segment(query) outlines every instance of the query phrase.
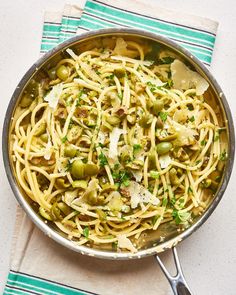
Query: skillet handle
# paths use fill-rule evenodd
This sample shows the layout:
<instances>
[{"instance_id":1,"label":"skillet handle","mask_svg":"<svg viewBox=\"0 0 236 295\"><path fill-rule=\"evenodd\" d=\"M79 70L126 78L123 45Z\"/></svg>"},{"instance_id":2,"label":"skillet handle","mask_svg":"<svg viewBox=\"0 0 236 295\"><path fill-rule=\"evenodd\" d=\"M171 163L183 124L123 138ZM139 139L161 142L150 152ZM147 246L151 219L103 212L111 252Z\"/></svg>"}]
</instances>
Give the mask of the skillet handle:
<instances>
[{"instance_id":1,"label":"skillet handle","mask_svg":"<svg viewBox=\"0 0 236 295\"><path fill-rule=\"evenodd\" d=\"M157 254L156 257L155 255L157 261L161 268L164 274L168 280L171 286L174 295L192 295L192 293L189 288L183 274L179 259L177 253L177 251L175 247L173 247L172 250L174 258L175 266L176 266L177 274L174 276L170 275L170 274Z\"/></svg>"}]
</instances>

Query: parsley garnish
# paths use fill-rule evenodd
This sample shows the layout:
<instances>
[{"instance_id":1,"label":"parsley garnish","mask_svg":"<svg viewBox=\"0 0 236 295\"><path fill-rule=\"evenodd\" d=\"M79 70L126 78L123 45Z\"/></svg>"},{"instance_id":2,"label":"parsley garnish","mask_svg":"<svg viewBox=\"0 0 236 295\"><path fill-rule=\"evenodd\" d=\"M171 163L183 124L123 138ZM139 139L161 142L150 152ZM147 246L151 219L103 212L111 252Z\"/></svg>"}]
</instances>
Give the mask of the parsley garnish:
<instances>
[{"instance_id":1,"label":"parsley garnish","mask_svg":"<svg viewBox=\"0 0 236 295\"><path fill-rule=\"evenodd\" d=\"M134 153L140 150L142 147L140 144L134 144L133 147L133 151Z\"/></svg>"},{"instance_id":2,"label":"parsley garnish","mask_svg":"<svg viewBox=\"0 0 236 295\"><path fill-rule=\"evenodd\" d=\"M86 227L83 229L83 233L84 237L88 239L89 235L89 229L90 228Z\"/></svg>"},{"instance_id":3,"label":"parsley garnish","mask_svg":"<svg viewBox=\"0 0 236 295\"><path fill-rule=\"evenodd\" d=\"M81 106L80 102L81 100L81 98L84 93L83 89L82 91L81 89L78 95L78 97L76 103L76 107Z\"/></svg>"},{"instance_id":4,"label":"parsley garnish","mask_svg":"<svg viewBox=\"0 0 236 295\"><path fill-rule=\"evenodd\" d=\"M220 132L216 131L214 137L214 141L220 140L219 139L219 133Z\"/></svg>"},{"instance_id":5,"label":"parsley garnish","mask_svg":"<svg viewBox=\"0 0 236 295\"><path fill-rule=\"evenodd\" d=\"M220 155L220 160L222 161L226 161L228 157L228 155L226 151L224 150Z\"/></svg>"},{"instance_id":6,"label":"parsley garnish","mask_svg":"<svg viewBox=\"0 0 236 295\"><path fill-rule=\"evenodd\" d=\"M206 144L206 140L203 140L200 142L201 146L205 146Z\"/></svg>"},{"instance_id":7,"label":"parsley garnish","mask_svg":"<svg viewBox=\"0 0 236 295\"><path fill-rule=\"evenodd\" d=\"M193 191L191 187L188 187L188 193L193 193Z\"/></svg>"},{"instance_id":8,"label":"parsley garnish","mask_svg":"<svg viewBox=\"0 0 236 295\"><path fill-rule=\"evenodd\" d=\"M98 158L100 162L100 166L103 167L108 164L108 162L106 156L101 152L98 157Z\"/></svg>"},{"instance_id":9,"label":"parsley garnish","mask_svg":"<svg viewBox=\"0 0 236 295\"><path fill-rule=\"evenodd\" d=\"M160 175L158 171L152 171L154 170L150 171L150 177L155 178L153 179L157 179L161 176Z\"/></svg>"},{"instance_id":10,"label":"parsley garnish","mask_svg":"<svg viewBox=\"0 0 236 295\"><path fill-rule=\"evenodd\" d=\"M175 222L177 225L182 224L189 220L189 219L191 215L191 213L187 212L179 211L175 209L174 209L172 213L172 217L174 218Z\"/></svg>"},{"instance_id":11,"label":"parsley garnish","mask_svg":"<svg viewBox=\"0 0 236 295\"><path fill-rule=\"evenodd\" d=\"M165 122L167 119L168 113L166 112L160 112L159 115L162 121Z\"/></svg>"},{"instance_id":12,"label":"parsley garnish","mask_svg":"<svg viewBox=\"0 0 236 295\"><path fill-rule=\"evenodd\" d=\"M176 202L176 200L175 196L172 198L171 198L170 202L172 206L174 206Z\"/></svg>"},{"instance_id":13,"label":"parsley garnish","mask_svg":"<svg viewBox=\"0 0 236 295\"><path fill-rule=\"evenodd\" d=\"M166 207L166 206L168 202L167 198L165 196L162 201L162 205Z\"/></svg>"},{"instance_id":14,"label":"parsley garnish","mask_svg":"<svg viewBox=\"0 0 236 295\"><path fill-rule=\"evenodd\" d=\"M67 172L71 170L72 166L72 163L69 159L65 168L66 173Z\"/></svg>"},{"instance_id":15,"label":"parsley garnish","mask_svg":"<svg viewBox=\"0 0 236 295\"><path fill-rule=\"evenodd\" d=\"M195 121L195 117L193 115L190 119L189 117L189 121L194 122Z\"/></svg>"},{"instance_id":16,"label":"parsley garnish","mask_svg":"<svg viewBox=\"0 0 236 295\"><path fill-rule=\"evenodd\" d=\"M129 172L125 171L120 171L118 172L114 172L113 171L112 176L115 182L119 183L119 185L123 184L125 186L129 186L130 182L130 177L131 177Z\"/></svg>"},{"instance_id":17,"label":"parsley garnish","mask_svg":"<svg viewBox=\"0 0 236 295\"><path fill-rule=\"evenodd\" d=\"M61 139L62 143L64 143L68 140L67 136L65 136Z\"/></svg>"}]
</instances>

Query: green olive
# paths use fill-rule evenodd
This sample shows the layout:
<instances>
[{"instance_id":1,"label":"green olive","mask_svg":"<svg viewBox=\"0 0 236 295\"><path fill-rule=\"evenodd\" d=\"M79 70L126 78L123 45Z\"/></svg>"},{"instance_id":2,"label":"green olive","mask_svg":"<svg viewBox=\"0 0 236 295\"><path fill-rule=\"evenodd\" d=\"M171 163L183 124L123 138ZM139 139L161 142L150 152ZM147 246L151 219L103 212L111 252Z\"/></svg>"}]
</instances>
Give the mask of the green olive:
<instances>
[{"instance_id":1,"label":"green olive","mask_svg":"<svg viewBox=\"0 0 236 295\"><path fill-rule=\"evenodd\" d=\"M78 188L85 189L89 186L88 185L87 181L83 180L75 180L77 181L73 181L72 186L74 188Z\"/></svg>"},{"instance_id":2,"label":"green olive","mask_svg":"<svg viewBox=\"0 0 236 295\"><path fill-rule=\"evenodd\" d=\"M148 154L148 160L149 166L151 169L156 167L156 153L154 149L151 149Z\"/></svg>"},{"instance_id":3,"label":"green olive","mask_svg":"<svg viewBox=\"0 0 236 295\"><path fill-rule=\"evenodd\" d=\"M33 101L33 97L28 93L25 93L22 98L19 104L21 107L25 108L31 105L32 101Z\"/></svg>"},{"instance_id":4,"label":"green olive","mask_svg":"<svg viewBox=\"0 0 236 295\"><path fill-rule=\"evenodd\" d=\"M177 170L175 168L171 168L169 172L169 176L171 184L176 185L180 184L179 183L179 180L177 174Z\"/></svg>"},{"instance_id":5,"label":"green olive","mask_svg":"<svg viewBox=\"0 0 236 295\"><path fill-rule=\"evenodd\" d=\"M202 181L201 184L203 188L209 188L211 186L212 182L212 180L210 179L206 179Z\"/></svg>"},{"instance_id":6,"label":"green olive","mask_svg":"<svg viewBox=\"0 0 236 295\"><path fill-rule=\"evenodd\" d=\"M56 74L57 75L59 79L64 80L66 80L69 76L69 72L68 68L64 65L61 65L61 67L60 65L58 69L57 67Z\"/></svg>"},{"instance_id":7,"label":"green olive","mask_svg":"<svg viewBox=\"0 0 236 295\"><path fill-rule=\"evenodd\" d=\"M65 147L64 151L64 155L65 157L69 157L71 158L75 157L76 153L77 153L77 149L70 145L69 145Z\"/></svg>"},{"instance_id":8,"label":"green olive","mask_svg":"<svg viewBox=\"0 0 236 295\"><path fill-rule=\"evenodd\" d=\"M67 135L67 138L69 142L75 142L80 136L82 132L81 126L80 128L77 124L76 126L73 126L69 131Z\"/></svg>"},{"instance_id":9,"label":"green olive","mask_svg":"<svg viewBox=\"0 0 236 295\"><path fill-rule=\"evenodd\" d=\"M44 142L48 142L48 140L49 138L47 133L42 133L44 134L40 135L40 139Z\"/></svg>"},{"instance_id":10,"label":"green olive","mask_svg":"<svg viewBox=\"0 0 236 295\"><path fill-rule=\"evenodd\" d=\"M40 207L39 210L39 214L44 218L50 221L52 221L52 218L49 212L47 211L42 207Z\"/></svg>"},{"instance_id":11,"label":"green olive","mask_svg":"<svg viewBox=\"0 0 236 295\"><path fill-rule=\"evenodd\" d=\"M133 170L140 170L143 166L144 162L143 164L143 161L139 160L134 160L134 161L125 165L126 168L129 168Z\"/></svg>"},{"instance_id":12,"label":"green olive","mask_svg":"<svg viewBox=\"0 0 236 295\"><path fill-rule=\"evenodd\" d=\"M92 190L85 194L88 204L92 205L96 205L97 203L97 192L96 190Z\"/></svg>"},{"instance_id":13,"label":"green olive","mask_svg":"<svg viewBox=\"0 0 236 295\"><path fill-rule=\"evenodd\" d=\"M80 160L75 160L74 162L73 160L71 171L72 176L77 179L81 179L84 178L84 163Z\"/></svg>"},{"instance_id":14,"label":"green olive","mask_svg":"<svg viewBox=\"0 0 236 295\"><path fill-rule=\"evenodd\" d=\"M37 137L45 133L46 129L46 123L44 122L40 124L35 131L34 136L38 136Z\"/></svg>"},{"instance_id":15,"label":"green olive","mask_svg":"<svg viewBox=\"0 0 236 295\"><path fill-rule=\"evenodd\" d=\"M56 69L54 68L50 68L48 71L48 75L51 80L55 80L56 78Z\"/></svg>"},{"instance_id":16,"label":"green olive","mask_svg":"<svg viewBox=\"0 0 236 295\"><path fill-rule=\"evenodd\" d=\"M116 185L112 185L108 183L107 183L103 185L102 184L102 189L101 193L112 191L117 190L117 186Z\"/></svg>"},{"instance_id":17,"label":"green olive","mask_svg":"<svg viewBox=\"0 0 236 295\"><path fill-rule=\"evenodd\" d=\"M121 121L119 117L115 115L111 115L113 116L108 116L106 119L106 120L110 125L115 126L119 125L119 124Z\"/></svg>"},{"instance_id":18,"label":"green olive","mask_svg":"<svg viewBox=\"0 0 236 295\"><path fill-rule=\"evenodd\" d=\"M124 77L126 72L125 69L121 68L117 69L114 70L114 75L118 77L116 78L120 78Z\"/></svg>"},{"instance_id":19,"label":"green olive","mask_svg":"<svg viewBox=\"0 0 236 295\"><path fill-rule=\"evenodd\" d=\"M164 109L164 104L162 100L158 100L154 101L152 108L152 110L153 114L158 115L161 110L162 112L163 107Z\"/></svg>"},{"instance_id":20,"label":"green olive","mask_svg":"<svg viewBox=\"0 0 236 295\"><path fill-rule=\"evenodd\" d=\"M53 220L60 220L62 219L61 212L57 205L57 202L55 202L52 206L50 212Z\"/></svg>"},{"instance_id":21,"label":"green olive","mask_svg":"<svg viewBox=\"0 0 236 295\"><path fill-rule=\"evenodd\" d=\"M143 115L142 116L139 121L139 125L144 128L147 128L151 125L153 118L154 117L150 114L147 113Z\"/></svg>"},{"instance_id":22,"label":"green olive","mask_svg":"<svg viewBox=\"0 0 236 295\"><path fill-rule=\"evenodd\" d=\"M107 215L103 210L99 209L97 209L96 212L98 214L99 218L101 221L105 221L107 217Z\"/></svg>"},{"instance_id":23,"label":"green olive","mask_svg":"<svg viewBox=\"0 0 236 295\"><path fill-rule=\"evenodd\" d=\"M169 142L162 142L156 145L156 150L159 155L162 155L170 151L172 147L172 144Z\"/></svg>"},{"instance_id":24,"label":"green olive","mask_svg":"<svg viewBox=\"0 0 236 295\"><path fill-rule=\"evenodd\" d=\"M66 188L70 186L70 183L65 181L65 179L63 178L58 178L57 180L56 178L55 185L57 189L61 189Z\"/></svg>"},{"instance_id":25,"label":"green olive","mask_svg":"<svg viewBox=\"0 0 236 295\"><path fill-rule=\"evenodd\" d=\"M63 202L59 202L57 206L58 206L59 209L66 215L70 214L71 212L71 210L69 206Z\"/></svg>"},{"instance_id":26,"label":"green olive","mask_svg":"<svg viewBox=\"0 0 236 295\"><path fill-rule=\"evenodd\" d=\"M111 209L109 210L116 211L121 211L123 204L123 200L122 202L121 195L117 192L112 193L114 194L114 195L110 201L109 200L108 207Z\"/></svg>"},{"instance_id":27,"label":"green olive","mask_svg":"<svg viewBox=\"0 0 236 295\"><path fill-rule=\"evenodd\" d=\"M99 170L98 166L96 164L92 163L88 163L84 164L84 172L85 176L92 176L97 174Z\"/></svg>"}]
</instances>

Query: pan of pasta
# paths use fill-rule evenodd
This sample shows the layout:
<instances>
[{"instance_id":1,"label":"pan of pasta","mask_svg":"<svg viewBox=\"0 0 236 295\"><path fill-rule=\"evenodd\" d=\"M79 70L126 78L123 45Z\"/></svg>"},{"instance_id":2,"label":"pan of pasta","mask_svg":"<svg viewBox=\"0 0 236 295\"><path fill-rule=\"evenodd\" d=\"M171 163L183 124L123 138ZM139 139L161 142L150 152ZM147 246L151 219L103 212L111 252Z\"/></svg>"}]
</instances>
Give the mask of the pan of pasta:
<instances>
[{"instance_id":1,"label":"pan of pasta","mask_svg":"<svg viewBox=\"0 0 236 295\"><path fill-rule=\"evenodd\" d=\"M177 280L170 277L157 254L157 259L171 283L175 294L190 294L180 268L175 246L202 225L214 210L222 197L230 177L234 156L234 132L230 110L223 92L206 67L189 52L167 38L136 29L115 28L88 32L68 40L47 53L32 66L20 82L13 95L6 114L3 132L3 153L6 172L13 191L18 201L29 216L42 231L61 244L80 253L101 258L118 259L140 258L172 248L179 273Z\"/></svg>"}]
</instances>

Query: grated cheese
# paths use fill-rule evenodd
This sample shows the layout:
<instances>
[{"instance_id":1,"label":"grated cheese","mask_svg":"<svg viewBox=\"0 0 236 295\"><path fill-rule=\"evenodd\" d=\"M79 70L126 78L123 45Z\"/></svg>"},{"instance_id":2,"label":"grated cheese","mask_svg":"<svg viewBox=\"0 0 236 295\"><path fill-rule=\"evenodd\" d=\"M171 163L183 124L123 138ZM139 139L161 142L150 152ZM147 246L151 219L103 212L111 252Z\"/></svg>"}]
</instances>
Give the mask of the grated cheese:
<instances>
[{"instance_id":1,"label":"grated cheese","mask_svg":"<svg viewBox=\"0 0 236 295\"><path fill-rule=\"evenodd\" d=\"M59 84L58 84L54 86L53 87L51 91L45 96L44 100L48 102L50 107L55 110L57 106L59 100L63 90L63 84L61 83Z\"/></svg>"}]
</instances>

